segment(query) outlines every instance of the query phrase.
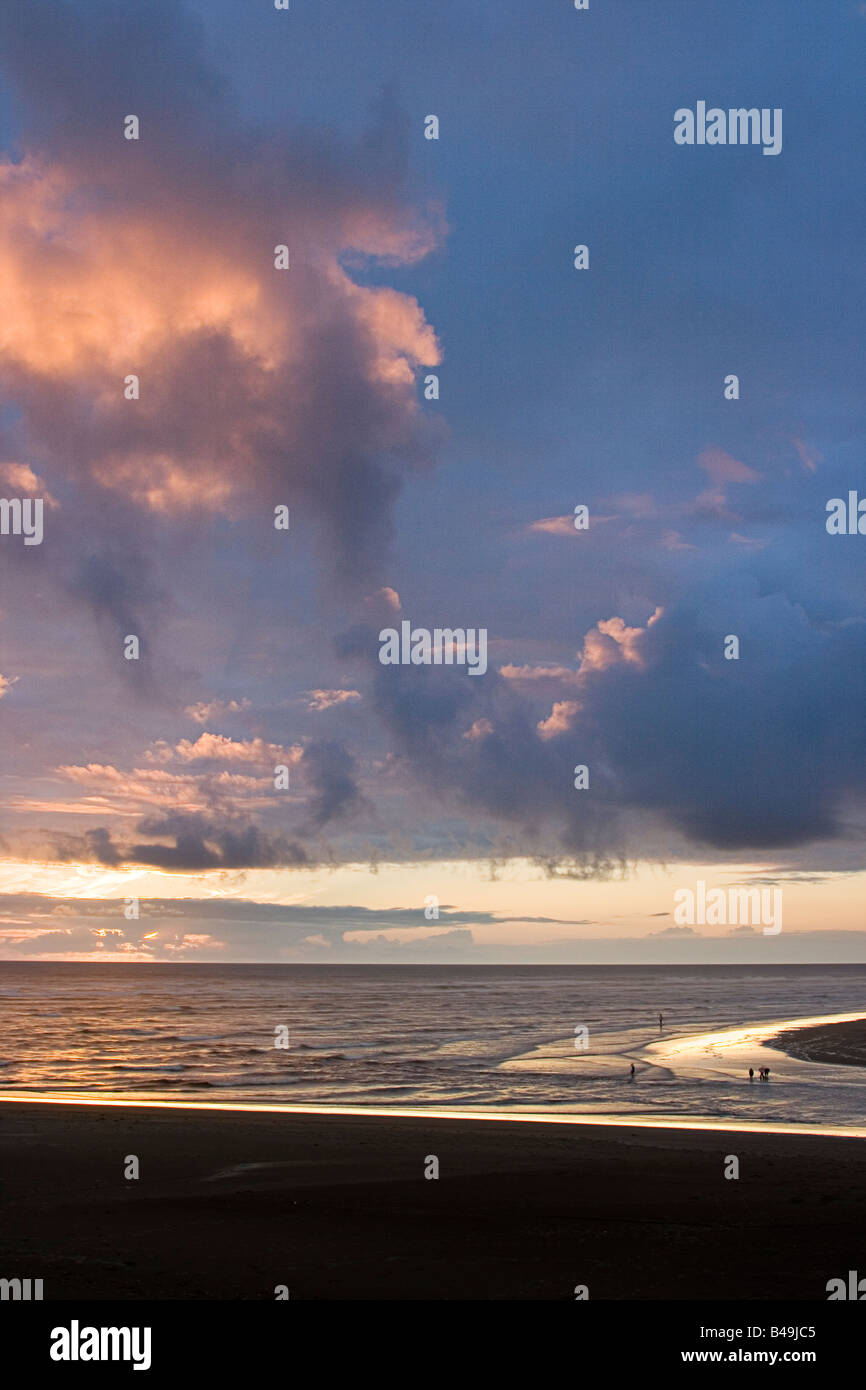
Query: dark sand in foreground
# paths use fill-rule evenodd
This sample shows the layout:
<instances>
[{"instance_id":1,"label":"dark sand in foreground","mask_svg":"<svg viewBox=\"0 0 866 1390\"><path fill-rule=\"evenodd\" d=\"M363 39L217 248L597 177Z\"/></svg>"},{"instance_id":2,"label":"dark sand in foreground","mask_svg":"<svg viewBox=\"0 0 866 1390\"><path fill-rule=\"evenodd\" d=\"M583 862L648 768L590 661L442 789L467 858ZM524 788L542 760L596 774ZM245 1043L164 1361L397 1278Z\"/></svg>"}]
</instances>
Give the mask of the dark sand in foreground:
<instances>
[{"instance_id":1,"label":"dark sand in foreground","mask_svg":"<svg viewBox=\"0 0 866 1390\"><path fill-rule=\"evenodd\" d=\"M866 1019L790 1030L768 1040L766 1044L801 1060L840 1065L866 1066Z\"/></svg>"},{"instance_id":2,"label":"dark sand in foreground","mask_svg":"<svg viewBox=\"0 0 866 1390\"><path fill-rule=\"evenodd\" d=\"M826 1280L863 1265L866 1206L866 1141L854 1139L373 1117L255 1114L20 1104L0 1104L0 1277L43 1278L45 1299L273 1299L275 1284L288 1284L291 1299L567 1299L577 1284L587 1284L591 1299L826 1299ZM133 1153L141 1159L140 1181L123 1180L124 1158ZM726 1181L722 1172L726 1154L739 1155L741 1178ZM440 1180L424 1180L425 1157L439 1156Z\"/></svg>"}]
</instances>

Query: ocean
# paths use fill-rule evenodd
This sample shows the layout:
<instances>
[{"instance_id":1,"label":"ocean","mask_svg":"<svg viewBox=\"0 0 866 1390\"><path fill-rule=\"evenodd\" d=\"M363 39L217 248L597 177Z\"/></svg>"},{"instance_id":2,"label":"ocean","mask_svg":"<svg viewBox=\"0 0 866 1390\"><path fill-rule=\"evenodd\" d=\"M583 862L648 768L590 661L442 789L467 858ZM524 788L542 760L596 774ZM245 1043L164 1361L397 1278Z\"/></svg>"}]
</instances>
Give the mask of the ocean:
<instances>
[{"instance_id":1,"label":"ocean","mask_svg":"<svg viewBox=\"0 0 866 1390\"><path fill-rule=\"evenodd\" d=\"M863 1069L801 1062L760 1045L782 1022L866 1013L866 966L698 967L509 966L119 965L1 962L0 967L0 1095L266 1103L270 1105L361 1106L548 1112L620 1117L669 1117L855 1127L866 1118L866 1076ZM771 1066L769 1084L748 1083L748 1067Z\"/></svg>"}]
</instances>

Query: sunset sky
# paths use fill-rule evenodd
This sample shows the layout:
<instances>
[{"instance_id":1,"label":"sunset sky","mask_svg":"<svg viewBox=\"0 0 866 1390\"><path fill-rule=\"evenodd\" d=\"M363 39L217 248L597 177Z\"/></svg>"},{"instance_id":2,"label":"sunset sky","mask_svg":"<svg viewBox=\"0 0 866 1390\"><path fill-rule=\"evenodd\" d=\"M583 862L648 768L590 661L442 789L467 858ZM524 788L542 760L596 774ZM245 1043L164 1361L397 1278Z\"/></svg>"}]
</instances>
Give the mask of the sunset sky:
<instances>
[{"instance_id":1,"label":"sunset sky","mask_svg":"<svg viewBox=\"0 0 866 1390\"><path fill-rule=\"evenodd\" d=\"M286 13L261 0L31 0L0 11L0 497L44 499L44 542L0 535L0 959L757 962L865 960L863 847L866 764L866 537L827 535L826 502L866 487L863 334L866 5L602 0L580 13L564 0L294 1ZM782 887L783 933L672 925L674 892L698 882ZM697 102L784 110L784 149L677 147L673 112ZM379 664L379 631L407 618L414 626L487 629L488 671ZM590 269L574 269L575 245L589 245ZM140 660L123 659L128 634L140 637ZM739 375L740 400L724 399L727 374ZM740 637L740 660L723 658L727 635ZM590 768L589 789L573 788L575 765ZM290 530L274 529L275 507L290 508ZM124 399L127 375L139 376L140 400ZM286 244L291 268L275 270L274 247ZM139 116L140 139L123 138L127 115ZM573 528L577 505L590 507L589 529ZM289 789L274 788L274 767L289 768Z\"/></svg>"}]
</instances>

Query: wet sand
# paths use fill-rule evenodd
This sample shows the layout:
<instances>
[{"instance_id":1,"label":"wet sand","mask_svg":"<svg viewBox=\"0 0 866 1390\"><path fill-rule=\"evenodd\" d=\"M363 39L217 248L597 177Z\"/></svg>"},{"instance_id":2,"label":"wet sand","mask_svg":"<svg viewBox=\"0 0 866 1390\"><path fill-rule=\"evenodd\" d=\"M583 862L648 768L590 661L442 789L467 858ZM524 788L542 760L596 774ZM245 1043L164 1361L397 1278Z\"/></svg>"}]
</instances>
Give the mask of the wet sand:
<instances>
[{"instance_id":1,"label":"wet sand","mask_svg":"<svg viewBox=\"0 0 866 1390\"><path fill-rule=\"evenodd\" d=\"M862 1232L866 1215L866 1142L858 1139L781 1135L352 1116L249 1114L6 1102L0 1106L0 1277L43 1278L45 1299L273 1299L275 1285L288 1285L291 1299L472 1300L573 1300L575 1285L586 1284L591 1299L826 1299L826 1281L862 1264ZM122 1174L129 1154L139 1158L140 1179L127 1182ZM724 1179L726 1155L739 1157L740 1180ZM439 1180L424 1179L431 1155L439 1158Z\"/></svg>"},{"instance_id":2,"label":"wet sand","mask_svg":"<svg viewBox=\"0 0 866 1390\"><path fill-rule=\"evenodd\" d=\"M838 1065L866 1066L866 1018L860 1020L786 1031L771 1039L767 1039L767 1045L801 1060Z\"/></svg>"}]
</instances>

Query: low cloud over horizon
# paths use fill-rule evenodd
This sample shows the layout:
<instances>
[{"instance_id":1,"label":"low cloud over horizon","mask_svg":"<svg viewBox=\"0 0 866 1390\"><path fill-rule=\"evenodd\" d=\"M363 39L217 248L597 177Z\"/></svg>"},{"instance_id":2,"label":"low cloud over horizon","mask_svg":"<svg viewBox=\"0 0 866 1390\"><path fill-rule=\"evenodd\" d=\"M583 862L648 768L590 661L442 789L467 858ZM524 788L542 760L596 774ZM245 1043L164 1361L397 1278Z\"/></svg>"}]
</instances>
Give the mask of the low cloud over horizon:
<instances>
[{"instance_id":1,"label":"low cloud over horizon","mask_svg":"<svg viewBox=\"0 0 866 1390\"><path fill-rule=\"evenodd\" d=\"M240 899L218 902L212 900L47 898L36 894L0 894L0 962L206 964L266 963L303 964L526 964L669 965L714 964L775 966L789 964L866 962L866 930L824 931L805 930L787 934L781 950L757 928L737 927L722 931L676 927L626 936L608 937L566 932L589 924L546 918L512 919L488 912L467 912L442 904L435 922L413 909L372 909L356 906L277 905ZM488 929L515 926L536 932L539 939L496 946L483 938ZM130 919L133 901L140 916Z\"/></svg>"}]
</instances>

